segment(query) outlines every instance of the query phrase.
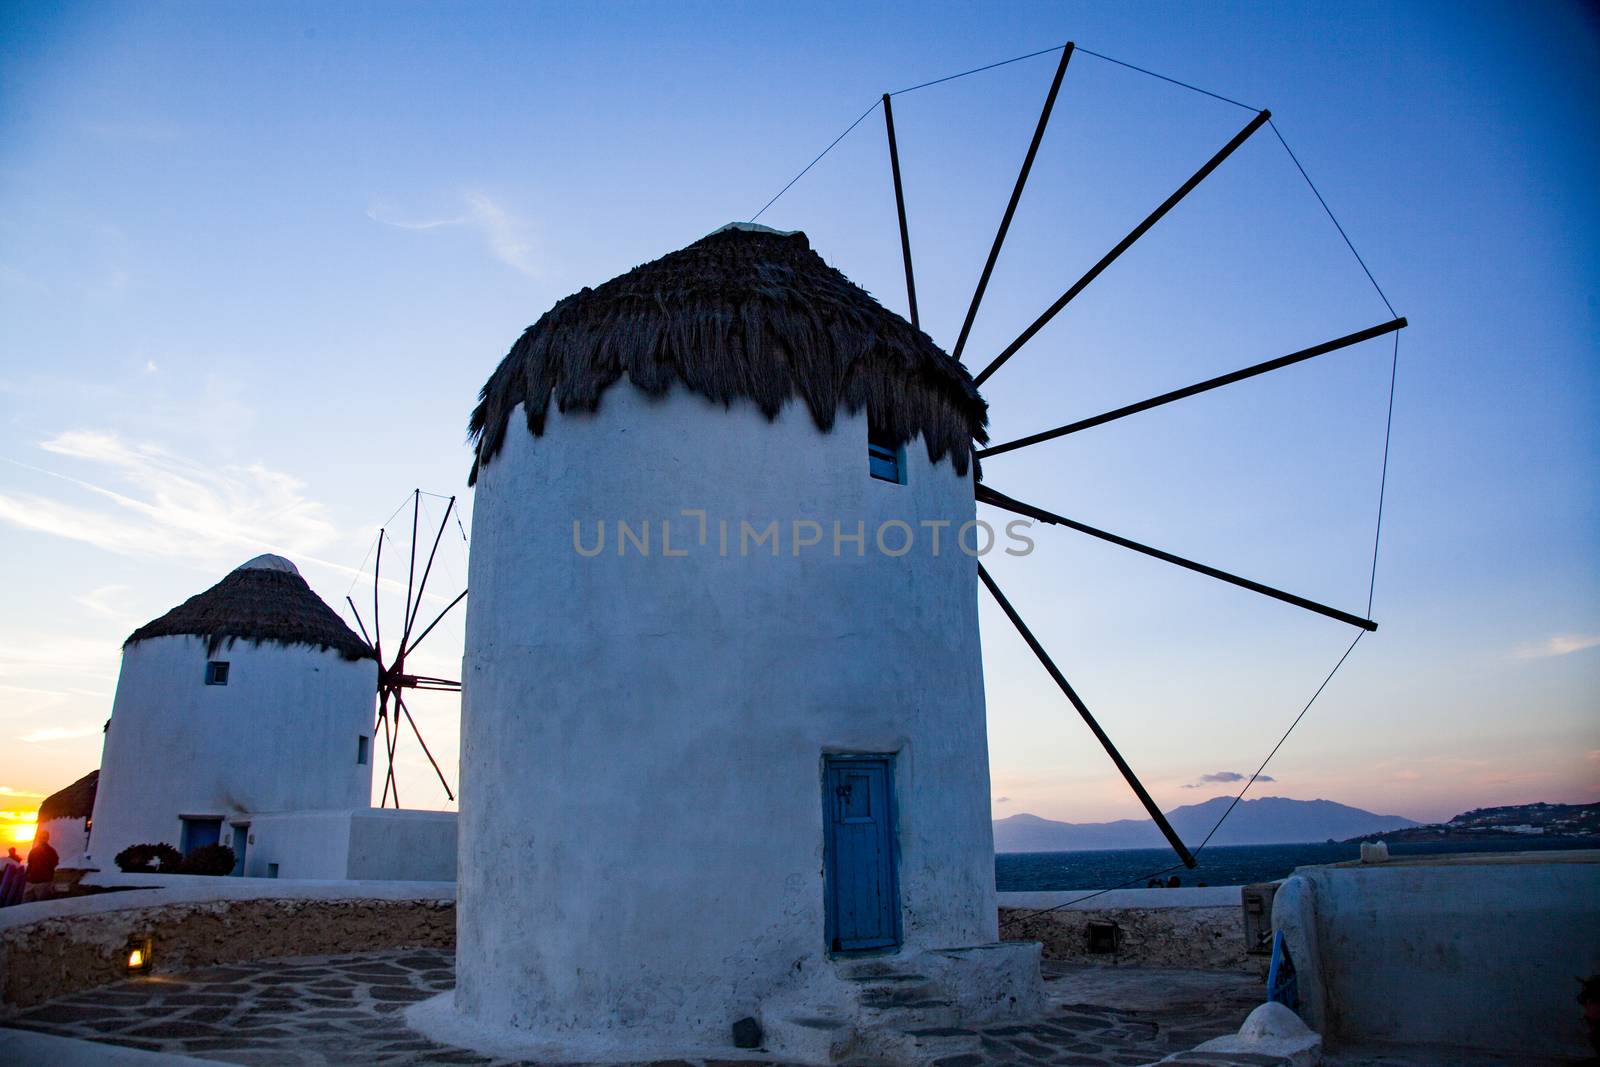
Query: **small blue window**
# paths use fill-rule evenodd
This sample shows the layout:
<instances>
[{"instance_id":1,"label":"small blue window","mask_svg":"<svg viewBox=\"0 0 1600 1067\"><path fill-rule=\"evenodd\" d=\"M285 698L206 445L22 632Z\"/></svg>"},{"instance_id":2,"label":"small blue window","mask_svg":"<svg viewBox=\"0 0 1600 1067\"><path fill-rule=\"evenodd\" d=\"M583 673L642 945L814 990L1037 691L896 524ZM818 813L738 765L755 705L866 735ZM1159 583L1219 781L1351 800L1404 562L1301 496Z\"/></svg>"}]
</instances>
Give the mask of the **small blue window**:
<instances>
[{"instance_id":1,"label":"small blue window","mask_svg":"<svg viewBox=\"0 0 1600 1067\"><path fill-rule=\"evenodd\" d=\"M869 457L869 472L872 478L886 481L897 484L905 484L905 456L904 447L896 444L887 434L875 431L869 433L868 453Z\"/></svg>"},{"instance_id":2,"label":"small blue window","mask_svg":"<svg viewBox=\"0 0 1600 1067\"><path fill-rule=\"evenodd\" d=\"M205 685L228 685L229 661L209 661L206 668Z\"/></svg>"},{"instance_id":3,"label":"small blue window","mask_svg":"<svg viewBox=\"0 0 1600 1067\"><path fill-rule=\"evenodd\" d=\"M369 757L369 737L365 735L358 735L357 761L358 765L367 765Z\"/></svg>"}]
</instances>

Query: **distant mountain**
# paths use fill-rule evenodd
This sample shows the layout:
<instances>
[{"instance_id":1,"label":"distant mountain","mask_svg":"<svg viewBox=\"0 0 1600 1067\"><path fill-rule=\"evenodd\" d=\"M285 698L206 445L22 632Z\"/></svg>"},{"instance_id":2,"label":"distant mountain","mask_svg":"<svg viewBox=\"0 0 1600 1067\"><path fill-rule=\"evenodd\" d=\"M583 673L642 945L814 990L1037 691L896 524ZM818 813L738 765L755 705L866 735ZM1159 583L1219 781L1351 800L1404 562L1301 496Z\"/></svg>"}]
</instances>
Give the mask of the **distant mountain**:
<instances>
[{"instance_id":1,"label":"distant mountain","mask_svg":"<svg viewBox=\"0 0 1600 1067\"><path fill-rule=\"evenodd\" d=\"M1326 800L1305 801L1276 797L1241 801L1210 842L1215 845L1300 843L1344 840L1368 834L1420 825L1414 821L1397 815L1382 815ZM1065 851L1164 847L1166 839L1148 818L1079 824L1055 821L1024 813L993 821L996 852ZM1193 848L1210 832L1234 798L1221 795L1205 802L1176 808L1165 813L1180 837Z\"/></svg>"},{"instance_id":2,"label":"distant mountain","mask_svg":"<svg viewBox=\"0 0 1600 1067\"><path fill-rule=\"evenodd\" d=\"M1476 809L1457 815L1447 822L1414 827L1386 836L1387 841L1451 841L1493 838L1577 838L1600 837L1600 804L1568 805L1535 803L1521 805ZM1355 840L1375 839L1380 834L1367 833Z\"/></svg>"}]
</instances>

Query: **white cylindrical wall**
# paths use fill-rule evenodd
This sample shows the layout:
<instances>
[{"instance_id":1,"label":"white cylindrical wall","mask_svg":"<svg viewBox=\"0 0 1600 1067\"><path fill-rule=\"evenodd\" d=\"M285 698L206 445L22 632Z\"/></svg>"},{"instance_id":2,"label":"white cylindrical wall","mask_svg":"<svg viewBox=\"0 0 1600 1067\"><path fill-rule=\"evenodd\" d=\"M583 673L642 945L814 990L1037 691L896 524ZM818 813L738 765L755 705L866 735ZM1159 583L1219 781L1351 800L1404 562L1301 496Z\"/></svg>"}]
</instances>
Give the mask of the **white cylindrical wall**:
<instances>
[{"instance_id":1,"label":"white cylindrical wall","mask_svg":"<svg viewBox=\"0 0 1600 1067\"><path fill-rule=\"evenodd\" d=\"M481 470L475 503L464 675L457 1010L486 1025L519 1027L552 1038L641 1034L656 1042L727 1044L729 1024L825 974L822 759L825 753L894 753L903 938L907 951L997 940L975 559L955 547L956 531L974 515L972 478L930 463L919 440L905 447L906 485L869 478L866 416L841 413L831 433L820 433L803 407L792 404L770 423L747 401L725 406L681 390L653 399L624 382L609 389L597 414L555 413L537 440L514 411L503 450ZM912 549L896 558L878 550L874 531L897 518L916 535ZM741 523L780 525L781 551L740 549ZM616 520L650 528L650 556L618 552ZM794 520L820 523L823 543L793 552ZM604 522L606 549L590 559L574 550L574 519L588 551ZM865 528L864 553L848 540L833 554L834 521L845 536ZM923 522L946 522L936 556ZM890 526L885 547L898 553L905 534ZM670 523L670 551L663 552L662 519Z\"/></svg>"},{"instance_id":2,"label":"white cylindrical wall","mask_svg":"<svg viewBox=\"0 0 1600 1067\"><path fill-rule=\"evenodd\" d=\"M235 820L252 812L361 807L370 803L373 744L367 744L367 764L358 763L358 737L371 734L377 669L373 659L347 660L336 650L240 639L208 655L205 637L164 636L140 640L126 647L102 759L89 847L93 862L108 869L117 852L131 844L164 842L179 846L180 816L217 816ZM205 685L208 660L229 662L227 685ZM225 823L222 844L232 843Z\"/></svg>"}]
</instances>

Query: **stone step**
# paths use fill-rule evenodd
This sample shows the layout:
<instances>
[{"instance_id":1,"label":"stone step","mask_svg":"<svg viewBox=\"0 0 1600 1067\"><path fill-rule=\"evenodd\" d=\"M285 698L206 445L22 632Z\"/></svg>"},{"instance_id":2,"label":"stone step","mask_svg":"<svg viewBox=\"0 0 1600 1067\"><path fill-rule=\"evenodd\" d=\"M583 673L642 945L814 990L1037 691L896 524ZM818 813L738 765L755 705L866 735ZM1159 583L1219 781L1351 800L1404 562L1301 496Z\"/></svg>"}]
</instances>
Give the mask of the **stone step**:
<instances>
[{"instance_id":1,"label":"stone step","mask_svg":"<svg viewBox=\"0 0 1600 1067\"><path fill-rule=\"evenodd\" d=\"M867 986L861 989L856 1000L863 1008L876 1009L931 1007L946 1007L951 1004L947 992L929 981L925 983L898 985L883 987Z\"/></svg>"},{"instance_id":2,"label":"stone step","mask_svg":"<svg viewBox=\"0 0 1600 1067\"><path fill-rule=\"evenodd\" d=\"M930 1064L949 1059L982 1054L981 1038L975 1031L953 1027L929 1027L902 1031L903 1036L910 1042L910 1051L916 1061Z\"/></svg>"},{"instance_id":3,"label":"stone step","mask_svg":"<svg viewBox=\"0 0 1600 1067\"><path fill-rule=\"evenodd\" d=\"M928 977L910 970L897 961L885 959L871 959L854 961L840 964L837 971L840 978L850 981L872 981L876 980L897 981L914 980L927 981Z\"/></svg>"}]
</instances>

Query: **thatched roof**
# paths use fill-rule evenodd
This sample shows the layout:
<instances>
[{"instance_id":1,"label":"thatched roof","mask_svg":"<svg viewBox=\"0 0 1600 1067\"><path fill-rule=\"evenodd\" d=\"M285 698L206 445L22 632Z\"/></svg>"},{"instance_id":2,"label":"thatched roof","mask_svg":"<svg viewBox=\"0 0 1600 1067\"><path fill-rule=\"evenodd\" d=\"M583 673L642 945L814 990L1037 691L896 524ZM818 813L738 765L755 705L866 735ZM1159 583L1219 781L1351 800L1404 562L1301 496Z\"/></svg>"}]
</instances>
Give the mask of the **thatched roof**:
<instances>
[{"instance_id":1,"label":"thatched roof","mask_svg":"<svg viewBox=\"0 0 1600 1067\"><path fill-rule=\"evenodd\" d=\"M277 556L260 556L239 567L215 585L133 632L124 643L124 648L138 641L162 636L189 635L207 638L209 654L241 638L258 645L263 641L337 649L346 659L374 658L373 650L313 591L289 561Z\"/></svg>"},{"instance_id":2,"label":"thatched roof","mask_svg":"<svg viewBox=\"0 0 1600 1067\"><path fill-rule=\"evenodd\" d=\"M100 770L96 769L70 785L44 799L38 810L37 821L41 824L54 818L89 818L92 814Z\"/></svg>"},{"instance_id":3,"label":"thatched roof","mask_svg":"<svg viewBox=\"0 0 1600 1067\"><path fill-rule=\"evenodd\" d=\"M483 388L468 427L476 452L469 485L500 450L512 410L523 403L529 432L541 436L552 395L560 412L597 410L604 391L623 376L648 394L662 394L677 384L723 404L751 399L770 420L792 396L803 400L819 430L830 431L840 407L852 414L865 408L871 429L903 444L920 434L934 463L947 456L961 475L967 472L974 440L986 442L986 406L965 369L901 317L885 308L813 252L805 235L740 225L724 229L603 284L564 298L523 333Z\"/></svg>"}]
</instances>

